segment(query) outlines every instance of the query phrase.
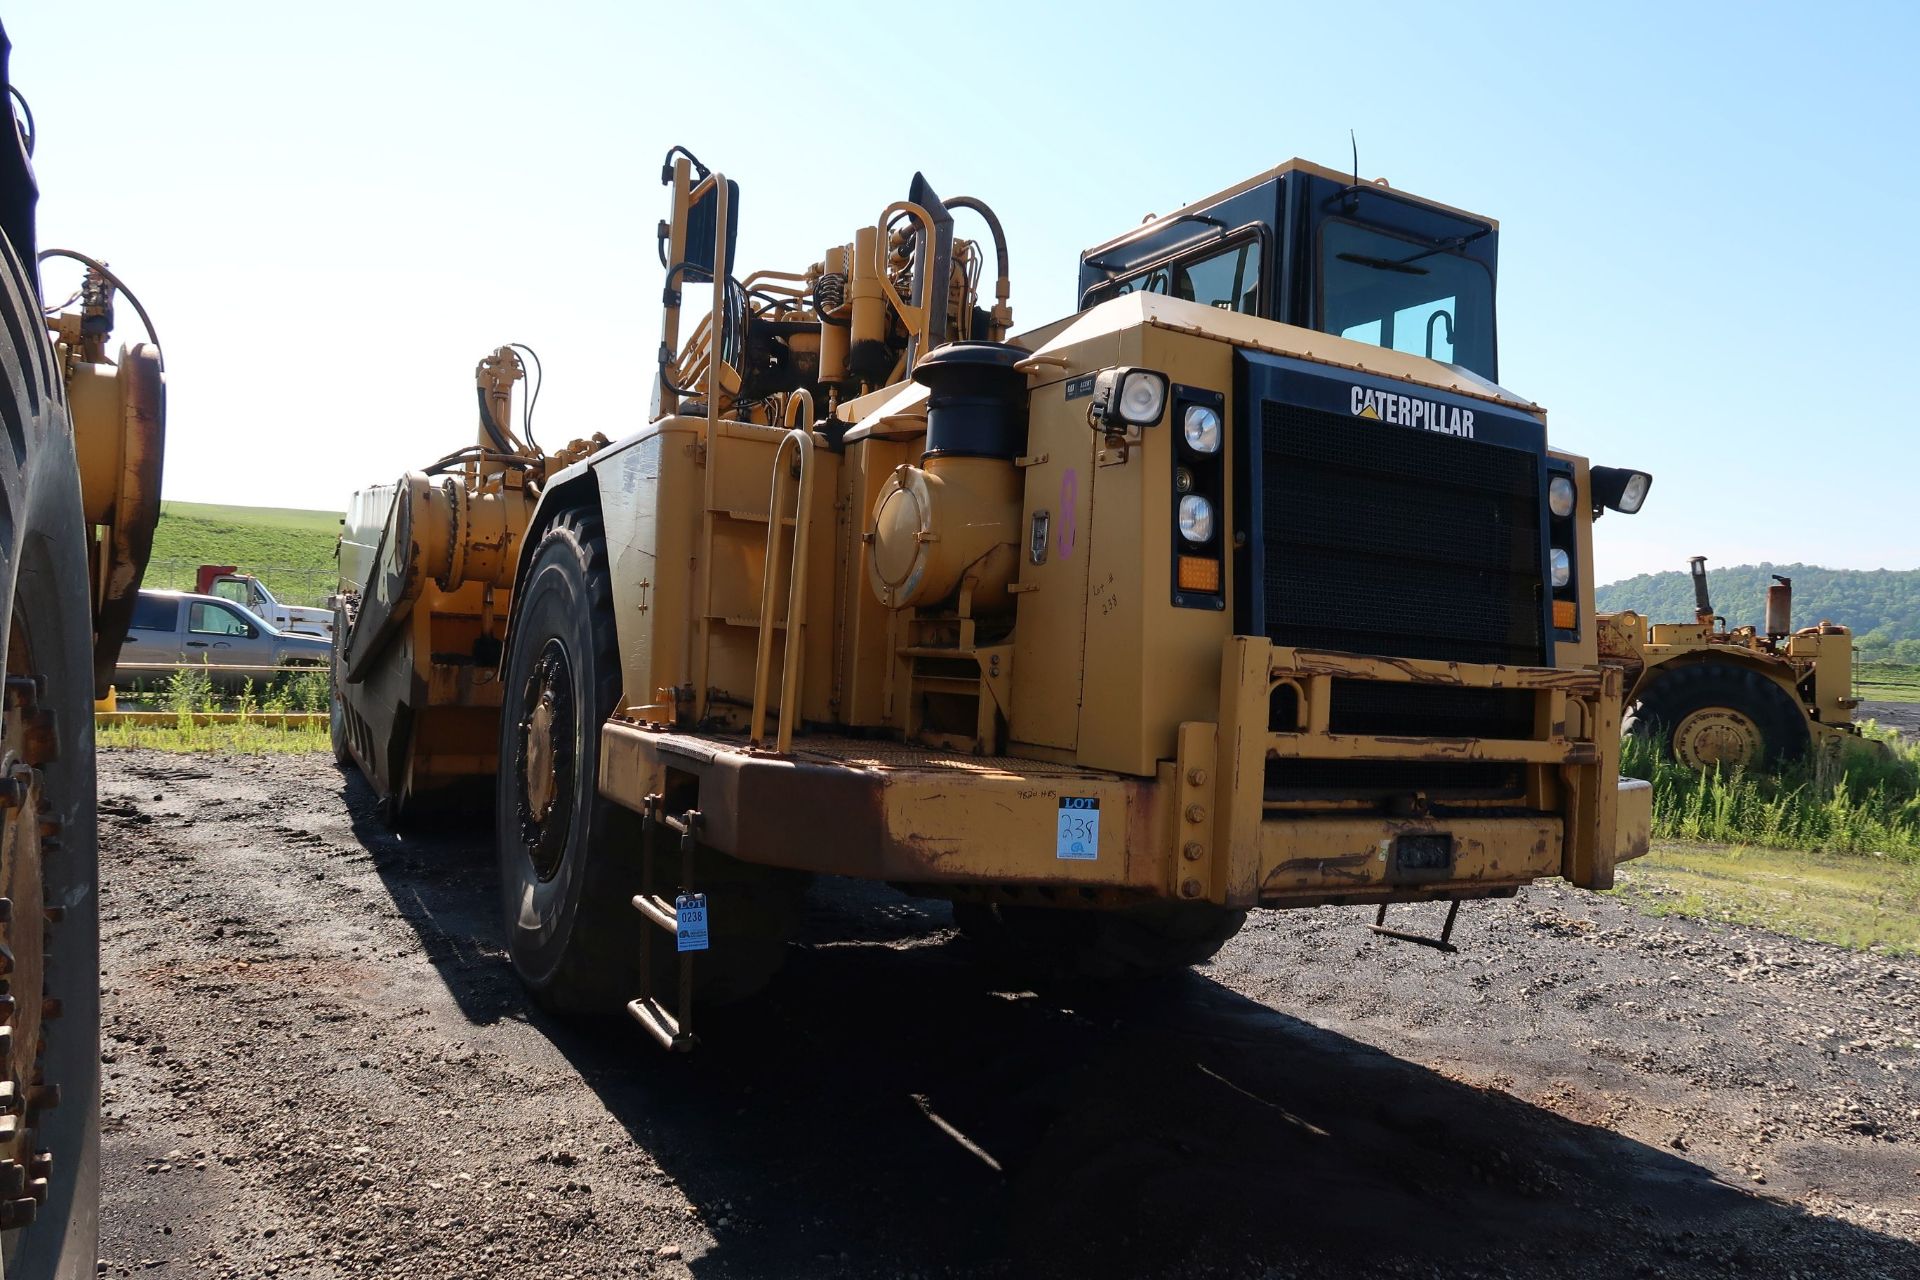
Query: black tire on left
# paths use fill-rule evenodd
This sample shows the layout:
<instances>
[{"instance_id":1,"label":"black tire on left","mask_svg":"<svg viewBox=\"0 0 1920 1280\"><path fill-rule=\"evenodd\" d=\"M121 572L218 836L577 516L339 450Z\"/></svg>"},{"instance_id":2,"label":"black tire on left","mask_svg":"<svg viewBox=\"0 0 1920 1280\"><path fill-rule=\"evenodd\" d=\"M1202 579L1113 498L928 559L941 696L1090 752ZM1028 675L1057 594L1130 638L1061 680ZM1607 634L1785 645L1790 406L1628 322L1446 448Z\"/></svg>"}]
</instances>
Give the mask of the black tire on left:
<instances>
[{"instance_id":1,"label":"black tire on left","mask_svg":"<svg viewBox=\"0 0 1920 1280\"><path fill-rule=\"evenodd\" d=\"M100 1074L99 1019L99 903L93 705L93 636L87 539L74 446L40 315L11 244L0 257L0 305L10 309L9 326L39 348L0 340L6 430L0 433L0 649L6 661L6 751L15 804L0 806L0 890L11 909L0 931L13 956L0 1075L24 1101L10 1137L0 1139L0 1163L9 1177L47 1178L44 1200L36 1206L17 1189L4 1195L14 1203L0 1208L10 1222L32 1213L31 1223L0 1235L7 1280L40 1280L92 1274L98 1251Z\"/></svg>"},{"instance_id":2,"label":"black tire on left","mask_svg":"<svg viewBox=\"0 0 1920 1280\"><path fill-rule=\"evenodd\" d=\"M615 1010L638 993L638 943L643 921L630 903L638 887L639 819L598 795L599 733L619 694L620 674L607 555L600 520L586 512L562 514L546 529L516 590L515 609L504 668L496 807L496 835L504 921L512 967L538 1002L556 1012L595 1013ZM551 766L552 796L530 796L528 752L538 734L531 725L545 699Z\"/></svg>"}]
</instances>

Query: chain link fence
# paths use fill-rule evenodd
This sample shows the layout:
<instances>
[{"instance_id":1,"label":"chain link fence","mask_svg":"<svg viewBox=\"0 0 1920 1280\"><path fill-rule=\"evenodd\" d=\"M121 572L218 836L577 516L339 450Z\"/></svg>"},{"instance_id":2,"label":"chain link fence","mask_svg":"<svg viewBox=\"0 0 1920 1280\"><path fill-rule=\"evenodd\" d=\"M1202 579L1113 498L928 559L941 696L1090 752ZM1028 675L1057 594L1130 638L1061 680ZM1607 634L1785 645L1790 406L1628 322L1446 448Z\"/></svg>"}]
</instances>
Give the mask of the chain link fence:
<instances>
[{"instance_id":1,"label":"chain link fence","mask_svg":"<svg viewBox=\"0 0 1920 1280\"><path fill-rule=\"evenodd\" d=\"M325 607L338 582L338 569L331 564L323 566L241 566L241 571L257 577L281 604L301 606ZM173 559L156 559L149 562L143 581L144 588L189 591L194 590L200 565L197 561Z\"/></svg>"}]
</instances>

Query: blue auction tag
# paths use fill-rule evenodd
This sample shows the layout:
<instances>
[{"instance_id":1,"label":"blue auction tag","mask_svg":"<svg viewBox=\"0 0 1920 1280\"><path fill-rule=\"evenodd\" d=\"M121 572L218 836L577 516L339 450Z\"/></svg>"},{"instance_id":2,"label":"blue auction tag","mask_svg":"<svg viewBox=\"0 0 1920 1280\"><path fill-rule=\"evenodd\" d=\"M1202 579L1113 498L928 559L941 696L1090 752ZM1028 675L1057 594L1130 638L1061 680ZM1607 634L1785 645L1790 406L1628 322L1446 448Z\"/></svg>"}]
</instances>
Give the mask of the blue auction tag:
<instances>
[{"instance_id":1,"label":"blue auction tag","mask_svg":"<svg viewBox=\"0 0 1920 1280\"><path fill-rule=\"evenodd\" d=\"M709 925L706 894L679 894L675 900L677 923L677 952L703 951L709 948Z\"/></svg>"},{"instance_id":2,"label":"blue auction tag","mask_svg":"<svg viewBox=\"0 0 1920 1280\"><path fill-rule=\"evenodd\" d=\"M1098 855L1099 825L1099 799L1094 797L1060 797L1058 804L1058 822L1056 834L1056 858L1063 860L1096 860Z\"/></svg>"}]
</instances>

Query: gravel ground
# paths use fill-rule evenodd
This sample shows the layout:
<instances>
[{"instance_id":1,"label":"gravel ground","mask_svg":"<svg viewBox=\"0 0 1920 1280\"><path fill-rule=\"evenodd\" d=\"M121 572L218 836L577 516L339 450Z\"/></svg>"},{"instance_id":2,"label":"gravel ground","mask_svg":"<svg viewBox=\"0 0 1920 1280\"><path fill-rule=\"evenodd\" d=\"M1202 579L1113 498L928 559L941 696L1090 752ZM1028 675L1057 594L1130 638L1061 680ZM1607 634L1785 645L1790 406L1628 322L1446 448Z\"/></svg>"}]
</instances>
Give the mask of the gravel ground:
<instances>
[{"instance_id":1,"label":"gravel ground","mask_svg":"<svg viewBox=\"0 0 1920 1280\"><path fill-rule=\"evenodd\" d=\"M1903 737L1910 741L1920 741L1920 703L1880 701L1863 701L1853 713L1856 720L1876 720L1881 726L1898 730Z\"/></svg>"},{"instance_id":2,"label":"gravel ground","mask_svg":"<svg viewBox=\"0 0 1920 1280\"><path fill-rule=\"evenodd\" d=\"M1920 964L1738 929L1642 918L1612 900L1554 887L1462 910L1456 957L1370 937L1356 909L1259 915L1210 968L1126 1000L1062 1001L990 989L942 905L842 881L817 889L805 942L763 1002L705 1020L699 1053L669 1058L625 1022L575 1026L532 1013L505 967L493 914L490 836L476 829L397 839L376 825L368 792L321 757L209 759L130 751L103 755L106 1271L211 1277L1018 1276L1920 1276ZM1404 907L1397 923L1428 926L1432 909Z\"/></svg>"}]
</instances>

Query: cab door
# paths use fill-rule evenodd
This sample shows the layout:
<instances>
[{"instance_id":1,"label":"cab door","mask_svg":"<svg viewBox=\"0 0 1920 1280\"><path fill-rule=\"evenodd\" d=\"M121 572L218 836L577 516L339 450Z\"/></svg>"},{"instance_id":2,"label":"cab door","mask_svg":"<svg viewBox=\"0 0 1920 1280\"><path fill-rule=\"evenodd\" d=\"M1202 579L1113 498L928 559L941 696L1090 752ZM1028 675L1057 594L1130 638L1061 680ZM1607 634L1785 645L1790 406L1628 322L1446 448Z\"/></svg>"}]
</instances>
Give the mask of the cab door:
<instances>
[{"instance_id":1,"label":"cab door","mask_svg":"<svg viewBox=\"0 0 1920 1280\"><path fill-rule=\"evenodd\" d=\"M181 632L182 601L177 597L154 595L142 592L137 600L115 674L115 683L123 688L164 683L169 671L142 669L151 666L171 666L181 660L183 638Z\"/></svg>"},{"instance_id":2,"label":"cab door","mask_svg":"<svg viewBox=\"0 0 1920 1280\"><path fill-rule=\"evenodd\" d=\"M271 666L273 661L272 639L242 611L222 601L194 600L187 604L187 623L183 649L184 661L195 664L204 663L213 667ZM241 673L237 676L253 675L264 679L264 673Z\"/></svg>"}]
</instances>

